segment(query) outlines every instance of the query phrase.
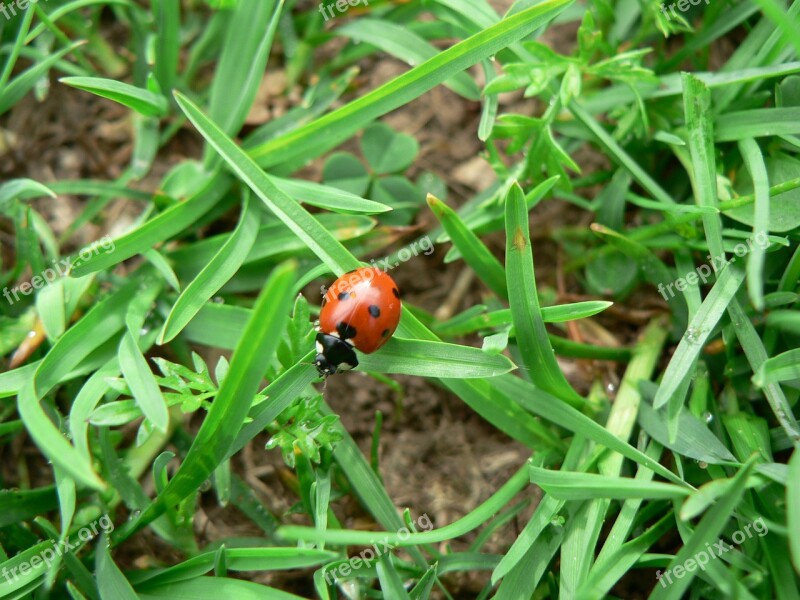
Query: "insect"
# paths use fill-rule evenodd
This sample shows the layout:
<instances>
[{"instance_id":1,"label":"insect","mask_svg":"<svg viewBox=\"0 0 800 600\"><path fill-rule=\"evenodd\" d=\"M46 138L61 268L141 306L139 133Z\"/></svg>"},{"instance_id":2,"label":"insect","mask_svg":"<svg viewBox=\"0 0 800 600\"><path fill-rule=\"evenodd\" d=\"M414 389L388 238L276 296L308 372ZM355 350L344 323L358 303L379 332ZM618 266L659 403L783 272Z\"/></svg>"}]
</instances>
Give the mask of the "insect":
<instances>
[{"instance_id":1,"label":"insect","mask_svg":"<svg viewBox=\"0 0 800 600\"><path fill-rule=\"evenodd\" d=\"M316 342L317 353L314 362L321 376L329 376L340 371L354 369L359 364L354 348L366 354L374 352L384 345L396 330L401 314L400 294L397 285L387 273L376 268L363 267L344 274L333 283L324 296L317 329Z\"/></svg>"}]
</instances>

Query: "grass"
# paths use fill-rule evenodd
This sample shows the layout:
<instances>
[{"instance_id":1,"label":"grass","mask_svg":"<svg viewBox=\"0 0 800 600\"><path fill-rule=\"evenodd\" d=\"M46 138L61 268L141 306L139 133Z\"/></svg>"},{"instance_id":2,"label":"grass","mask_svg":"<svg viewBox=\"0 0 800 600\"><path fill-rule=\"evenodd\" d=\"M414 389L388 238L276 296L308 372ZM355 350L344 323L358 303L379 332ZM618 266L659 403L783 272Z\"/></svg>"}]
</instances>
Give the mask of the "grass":
<instances>
[{"instance_id":1,"label":"grass","mask_svg":"<svg viewBox=\"0 0 800 600\"><path fill-rule=\"evenodd\" d=\"M484 0L422 0L361 3L326 23L320 12L293 0L199 1L49 0L0 19L0 151L13 150L13 117L61 86L74 95L125 111L134 143L117 179L36 180L17 164L0 187L3 236L0 341L6 361L0 377L0 449L4 456L0 502L0 598L297 598L279 572L295 570L307 595L322 598L456 598L460 581L479 581L478 598L800 598L800 428L797 421L800 319L800 54L800 0L702 3L672 17L656 3L557 0L519 1L503 16ZM312 363L316 297L301 293L381 255L399 265L413 240L396 241L414 223L433 224L422 233L476 278L484 302L442 319L405 300L399 329L383 350L359 358L361 369L402 392L392 374L425 378L531 453L489 497L454 521L421 529L411 510L396 505L381 477L379 419L367 456L327 402ZM380 119L442 85L481 113L473 133L495 181L478 195L453 201L448 179L427 171L417 140ZM273 513L236 467L235 457L265 431L291 474L294 516ZM229 537L207 545L197 534L200 494L210 486L220 507L232 506L263 535L258 539ZM280 70L304 97L257 127L245 124L266 73ZM107 207L120 197L136 206L137 219L112 239L80 250L91 224L110 230ZM356 89L358 67L391 57L409 65L403 73L370 90ZM562 364L603 361L621 377L617 390L566 376ZM553 257L576 302L561 302L534 265ZM374 521L369 531L348 529L340 518L345 497L352 497ZM68 195L83 199L75 222L58 227L45 216ZM160 164L181 135L203 146L201 157ZM142 569L132 563L144 530L166 550ZM541 243L543 205L573 216L549 227L550 245ZM590 325L629 343L621 347L597 342ZM202 347L228 352L213 365L194 351ZM645 310L648 322L634 328L620 315ZM384 550L354 567L354 557L372 544ZM321 183L297 173L307 165L321 166ZM70 264L68 276L47 279L48 267ZM552 31L568 32L568 44L547 45ZM358 139L364 161L339 146ZM509 91L537 102L505 103ZM419 256L398 269L420 269Z\"/></svg>"}]
</instances>

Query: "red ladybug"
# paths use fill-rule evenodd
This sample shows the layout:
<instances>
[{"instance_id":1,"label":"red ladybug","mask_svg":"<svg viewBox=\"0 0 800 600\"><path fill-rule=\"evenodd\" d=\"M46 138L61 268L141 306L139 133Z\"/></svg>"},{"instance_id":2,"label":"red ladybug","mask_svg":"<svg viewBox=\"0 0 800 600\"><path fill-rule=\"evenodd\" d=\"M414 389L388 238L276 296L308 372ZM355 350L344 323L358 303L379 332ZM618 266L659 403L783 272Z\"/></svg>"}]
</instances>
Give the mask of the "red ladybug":
<instances>
[{"instance_id":1,"label":"red ladybug","mask_svg":"<svg viewBox=\"0 0 800 600\"><path fill-rule=\"evenodd\" d=\"M393 279L383 271L370 267L363 267L344 274L335 281L327 291L323 300L316 337L317 354L314 363L321 376L328 376L343 370L353 369L359 364L353 347L366 354L374 352L387 342L396 329L400 319L401 307L399 290Z\"/></svg>"}]
</instances>

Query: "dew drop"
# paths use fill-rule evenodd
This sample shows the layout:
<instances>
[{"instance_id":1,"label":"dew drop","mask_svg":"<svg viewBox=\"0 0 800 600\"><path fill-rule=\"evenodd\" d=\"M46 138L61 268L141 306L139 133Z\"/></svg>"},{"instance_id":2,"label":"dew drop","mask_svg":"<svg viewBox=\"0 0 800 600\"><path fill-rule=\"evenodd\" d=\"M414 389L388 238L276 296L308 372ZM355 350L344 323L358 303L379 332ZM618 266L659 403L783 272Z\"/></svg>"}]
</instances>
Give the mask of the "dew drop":
<instances>
[{"instance_id":1,"label":"dew drop","mask_svg":"<svg viewBox=\"0 0 800 600\"><path fill-rule=\"evenodd\" d=\"M29 331L27 335L28 338L33 338L36 336L36 332L34 331Z\"/></svg>"},{"instance_id":2,"label":"dew drop","mask_svg":"<svg viewBox=\"0 0 800 600\"><path fill-rule=\"evenodd\" d=\"M217 296L213 298L213 303L218 304L224 304L224 302L225 302L223 298L219 296Z\"/></svg>"},{"instance_id":3,"label":"dew drop","mask_svg":"<svg viewBox=\"0 0 800 600\"><path fill-rule=\"evenodd\" d=\"M702 414L703 419L707 424L712 422L714 417L713 418L713 414L707 411Z\"/></svg>"},{"instance_id":4,"label":"dew drop","mask_svg":"<svg viewBox=\"0 0 800 600\"><path fill-rule=\"evenodd\" d=\"M698 344L700 337L700 332L693 327L689 327L685 333L684 337L689 343L694 344Z\"/></svg>"},{"instance_id":5,"label":"dew drop","mask_svg":"<svg viewBox=\"0 0 800 600\"><path fill-rule=\"evenodd\" d=\"M701 469L705 469L708 467L708 463L704 461L698 461L697 463L699 468Z\"/></svg>"}]
</instances>

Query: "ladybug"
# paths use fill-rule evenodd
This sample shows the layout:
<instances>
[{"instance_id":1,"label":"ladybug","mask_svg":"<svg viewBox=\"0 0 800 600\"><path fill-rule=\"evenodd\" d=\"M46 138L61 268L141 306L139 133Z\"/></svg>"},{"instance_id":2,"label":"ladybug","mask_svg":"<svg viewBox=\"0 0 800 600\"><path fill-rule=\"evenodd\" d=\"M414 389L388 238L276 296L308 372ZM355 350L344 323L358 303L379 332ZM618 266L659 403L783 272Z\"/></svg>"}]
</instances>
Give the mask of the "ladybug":
<instances>
[{"instance_id":1,"label":"ladybug","mask_svg":"<svg viewBox=\"0 0 800 600\"><path fill-rule=\"evenodd\" d=\"M314 363L321 376L329 376L340 371L354 369L359 363L353 348L367 354L374 352L386 343L396 329L399 322L401 311L400 293L394 280L385 272L373 267L364 267L347 272L337 279L327 291L323 299L317 330L316 343L317 354Z\"/></svg>"}]
</instances>

